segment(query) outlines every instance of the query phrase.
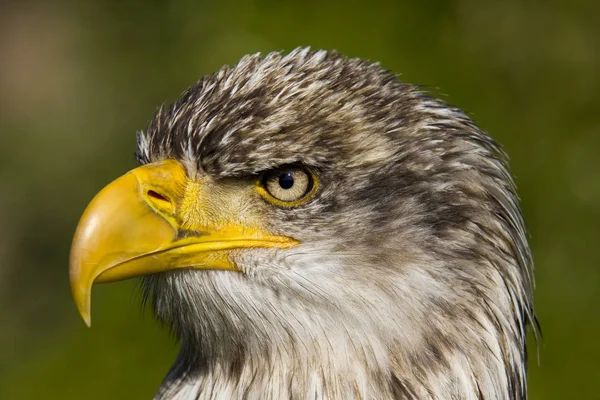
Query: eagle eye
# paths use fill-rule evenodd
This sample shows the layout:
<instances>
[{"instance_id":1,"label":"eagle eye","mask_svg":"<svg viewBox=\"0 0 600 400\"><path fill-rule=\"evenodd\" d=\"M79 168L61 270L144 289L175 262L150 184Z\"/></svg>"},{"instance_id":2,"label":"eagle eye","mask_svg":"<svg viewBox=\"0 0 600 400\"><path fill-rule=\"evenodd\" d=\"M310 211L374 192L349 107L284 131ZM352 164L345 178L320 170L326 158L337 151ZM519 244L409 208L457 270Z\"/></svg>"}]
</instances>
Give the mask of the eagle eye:
<instances>
[{"instance_id":1,"label":"eagle eye","mask_svg":"<svg viewBox=\"0 0 600 400\"><path fill-rule=\"evenodd\" d=\"M286 166L265 172L259 181L257 186L260 194L271 202L280 206L295 206L303 203L312 197L316 188L316 178L313 173L304 167L294 166Z\"/></svg>"}]
</instances>

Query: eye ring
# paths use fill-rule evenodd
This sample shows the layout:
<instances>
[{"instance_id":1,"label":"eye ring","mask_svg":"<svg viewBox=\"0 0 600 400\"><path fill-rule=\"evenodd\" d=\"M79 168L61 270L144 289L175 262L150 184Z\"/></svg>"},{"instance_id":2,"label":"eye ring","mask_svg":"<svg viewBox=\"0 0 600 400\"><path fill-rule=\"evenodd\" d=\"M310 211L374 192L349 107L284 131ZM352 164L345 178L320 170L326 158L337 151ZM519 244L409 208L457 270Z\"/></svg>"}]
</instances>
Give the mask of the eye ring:
<instances>
[{"instance_id":1,"label":"eye ring","mask_svg":"<svg viewBox=\"0 0 600 400\"><path fill-rule=\"evenodd\" d=\"M262 174L256 185L257 190L261 196L271 203L281 207L292 207L300 205L311 199L315 194L318 184L318 180L315 174L309 169L303 166L292 165L288 166L283 166L266 172Z\"/></svg>"}]
</instances>

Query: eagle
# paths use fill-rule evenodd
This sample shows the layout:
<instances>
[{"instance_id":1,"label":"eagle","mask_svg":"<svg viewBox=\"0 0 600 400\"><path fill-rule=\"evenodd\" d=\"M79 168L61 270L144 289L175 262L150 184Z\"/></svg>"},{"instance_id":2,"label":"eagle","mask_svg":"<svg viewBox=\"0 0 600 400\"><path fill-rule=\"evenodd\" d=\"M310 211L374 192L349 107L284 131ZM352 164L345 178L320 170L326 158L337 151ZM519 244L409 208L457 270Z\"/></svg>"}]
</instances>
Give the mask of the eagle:
<instances>
[{"instance_id":1,"label":"eagle","mask_svg":"<svg viewBox=\"0 0 600 400\"><path fill-rule=\"evenodd\" d=\"M96 195L83 214L75 232L70 255L70 280L73 298L85 322L90 325L91 285L139 277L143 300L180 343L180 353L154 398L159 399L523 399L527 398L527 330L536 323L533 305L533 264L516 189L502 148L461 110L435 98L375 63L346 57L336 52L299 48L288 53L254 54L199 80L170 105L160 107L144 131L138 132L136 156L139 166L109 184Z\"/></svg>"}]
</instances>

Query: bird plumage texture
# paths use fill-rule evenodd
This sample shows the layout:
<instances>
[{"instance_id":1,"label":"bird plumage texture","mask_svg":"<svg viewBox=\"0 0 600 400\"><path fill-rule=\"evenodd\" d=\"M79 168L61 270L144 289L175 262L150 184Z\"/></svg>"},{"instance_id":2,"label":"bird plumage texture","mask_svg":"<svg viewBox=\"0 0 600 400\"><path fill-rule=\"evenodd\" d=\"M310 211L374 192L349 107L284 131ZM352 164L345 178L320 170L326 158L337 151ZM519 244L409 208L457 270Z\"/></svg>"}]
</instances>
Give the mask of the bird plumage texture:
<instances>
[{"instance_id":1,"label":"bird plumage texture","mask_svg":"<svg viewBox=\"0 0 600 400\"><path fill-rule=\"evenodd\" d=\"M201 399L286 399L526 399L526 327L534 319L532 262L515 188L502 149L463 112L431 97L377 65L329 52L297 49L290 53L246 56L238 64L201 79L170 106L160 108L146 130L138 134L137 158L141 164L172 158L181 161L190 177L199 176L218 184L250 179L281 165L305 165L313 170L321 183L314 198L298 207L278 207L261 200L247 205L247 211L265 216L271 231L298 239L300 244L290 249L255 249L233 252L231 256L243 272L179 270L143 277L143 291L160 321L170 327L182 345L178 358L156 398Z\"/></svg>"}]
</instances>

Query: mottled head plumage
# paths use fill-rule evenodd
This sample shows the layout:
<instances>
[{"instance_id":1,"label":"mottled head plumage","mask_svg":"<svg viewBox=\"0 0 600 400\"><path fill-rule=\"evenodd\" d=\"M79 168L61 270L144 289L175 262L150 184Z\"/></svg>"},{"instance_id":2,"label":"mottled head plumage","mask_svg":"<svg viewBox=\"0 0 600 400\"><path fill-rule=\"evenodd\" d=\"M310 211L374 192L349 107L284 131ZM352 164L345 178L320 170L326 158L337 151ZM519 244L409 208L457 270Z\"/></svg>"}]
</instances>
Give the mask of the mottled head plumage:
<instances>
[{"instance_id":1,"label":"mottled head plumage","mask_svg":"<svg viewBox=\"0 0 600 400\"><path fill-rule=\"evenodd\" d=\"M526 327L533 318L533 287L532 262L516 193L502 149L460 110L431 97L377 65L330 52L296 49L289 54L247 55L238 64L201 79L170 106L160 108L146 130L138 134L137 158L141 164L171 158L181 161L190 176L208 176L213 182L252 177L281 165L300 164L313 169L321 182L316 196L299 207L283 208L264 202L247 206L264 217L272 231L297 238L302 243L293 249L244 251L232 255L245 273L209 271L175 271L145 277L143 287L159 318L172 328L182 343L181 355L157 396L189 398L447 398L526 399Z\"/></svg>"}]
</instances>

